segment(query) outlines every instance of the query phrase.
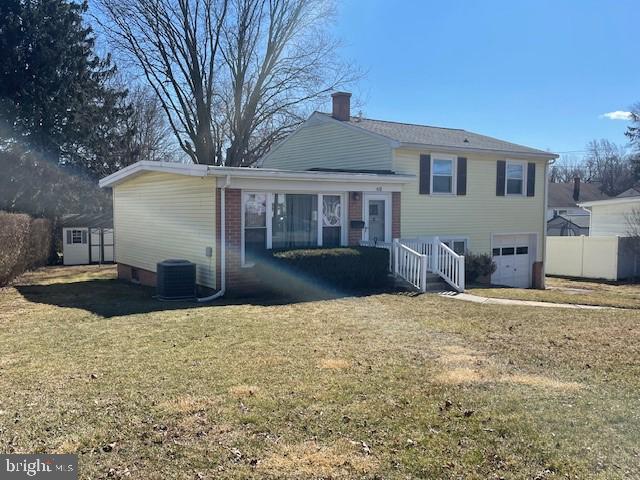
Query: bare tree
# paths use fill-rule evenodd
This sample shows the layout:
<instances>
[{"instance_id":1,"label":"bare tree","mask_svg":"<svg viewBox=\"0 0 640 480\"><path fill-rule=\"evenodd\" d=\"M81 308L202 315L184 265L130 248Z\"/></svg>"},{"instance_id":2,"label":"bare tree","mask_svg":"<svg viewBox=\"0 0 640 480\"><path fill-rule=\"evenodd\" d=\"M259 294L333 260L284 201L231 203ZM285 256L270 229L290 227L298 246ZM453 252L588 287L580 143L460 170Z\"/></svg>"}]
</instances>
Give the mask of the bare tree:
<instances>
[{"instance_id":1,"label":"bare tree","mask_svg":"<svg viewBox=\"0 0 640 480\"><path fill-rule=\"evenodd\" d=\"M100 0L100 6L108 21L100 23L109 33L114 45L133 59L158 97L180 146L195 163L211 164L215 162L214 125L212 114L212 108L214 103L220 36L227 10L228 0Z\"/></svg>"},{"instance_id":2,"label":"bare tree","mask_svg":"<svg viewBox=\"0 0 640 480\"><path fill-rule=\"evenodd\" d=\"M634 207L630 212L625 215L627 224L627 232L628 236L632 237L640 241L640 207Z\"/></svg>"},{"instance_id":3,"label":"bare tree","mask_svg":"<svg viewBox=\"0 0 640 480\"><path fill-rule=\"evenodd\" d=\"M147 86L139 86L129 92L128 99L131 103L133 112L129 120L131 124L130 128L134 132L131 142L132 156L140 160L165 161L178 161L185 155L178 146L162 106L161 99Z\"/></svg>"},{"instance_id":4,"label":"bare tree","mask_svg":"<svg viewBox=\"0 0 640 480\"><path fill-rule=\"evenodd\" d=\"M591 141L587 146L587 154L585 158L585 166L589 174L590 178L600 182L602 191L608 195L615 196L630 187L634 181L632 164L629 156L625 154L624 150L612 142L603 139L599 141L595 140Z\"/></svg>"},{"instance_id":5,"label":"bare tree","mask_svg":"<svg viewBox=\"0 0 640 480\"><path fill-rule=\"evenodd\" d=\"M117 47L132 58L158 96L179 144L194 162L244 166L250 166L275 143L291 132L330 91L341 87L357 78L353 70L336 58L337 43L326 33L333 11L333 0L99 0L108 21L102 23Z\"/></svg>"},{"instance_id":6,"label":"bare tree","mask_svg":"<svg viewBox=\"0 0 640 480\"><path fill-rule=\"evenodd\" d=\"M238 166L250 166L278 141L288 134L310 113L309 109L323 101L329 92L355 80L357 73L339 60L336 54L337 44L327 33L326 28L333 15L333 3L326 0L230 0L230 8L222 33L221 51L225 66L223 120L227 125L228 145L226 164Z\"/></svg>"},{"instance_id":7,"label":"bare tree","mask_svg":"<svg viewBox=\"0 0 640 480\"><path fill-rule=\"evenodd\" d=\"M574 156L564 154L558 161L556 161L550 169L549 181L553 183L560 183L573 182L575 177L579 177L582 181L587 182L592 181L591 177L583 160Z\"/></svg>"}]
</instances>

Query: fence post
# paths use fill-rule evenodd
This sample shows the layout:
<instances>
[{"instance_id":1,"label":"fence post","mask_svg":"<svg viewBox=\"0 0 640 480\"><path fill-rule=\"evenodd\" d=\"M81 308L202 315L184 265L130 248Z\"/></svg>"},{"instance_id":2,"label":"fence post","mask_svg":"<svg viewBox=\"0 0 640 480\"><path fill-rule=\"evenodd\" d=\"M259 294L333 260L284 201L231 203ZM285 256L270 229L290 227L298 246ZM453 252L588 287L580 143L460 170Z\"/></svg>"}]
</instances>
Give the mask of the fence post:
<instances>
[{"instance_id":1,"label":"fence post","mask_svg":"<svg viewBox=\"0 0 640 480\"><path fill-rule=\"evenodd\" d=\"M399 238L398 240L397 238L393 240L393 257L394 261L393 270L396 277L398 274L399 252Z\"/></svg>"},{"instance_id":2,"label":"fence post","mask_svg":"<svg viewBox=\"0 0 640 480\"><path fill-rule=\"evenodd\" d=\"M465 288L465 258L464 256L460 256L458 263L458 280L461 293L462 292L464 292Z\"/></svg>"},{"instance_id":3,"label":"fence post","mask_svg":"<svg viewBox=\"0 0 640 480\"><path fill-rule=\"evenodd\" d=\"M426 254L420 256L421 260L421 271L420 280L421 290L426 293L427 287L427 264L428 258Z\"/></svg>"}]
</instances>

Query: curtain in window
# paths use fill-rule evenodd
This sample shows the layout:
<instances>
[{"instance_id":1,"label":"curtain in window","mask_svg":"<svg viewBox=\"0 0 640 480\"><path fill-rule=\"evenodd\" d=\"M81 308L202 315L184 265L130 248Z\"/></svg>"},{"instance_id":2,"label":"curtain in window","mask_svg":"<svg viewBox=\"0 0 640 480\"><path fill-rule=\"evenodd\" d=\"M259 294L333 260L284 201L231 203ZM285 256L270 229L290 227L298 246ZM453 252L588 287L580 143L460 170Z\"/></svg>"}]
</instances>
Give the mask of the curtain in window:
<instances>
[{"instance_id":1,"label":"curtain in window","mask_svg":"<svg viewBox=\"0 0 640 480\"><path fill-rule=\"evenodd\" d=\"M317 246L318 225L317 204L317 195L299 194L278 194L274 195L273 237L272 244L273 248L301 248Z\"/></svg>"}]
</instances>

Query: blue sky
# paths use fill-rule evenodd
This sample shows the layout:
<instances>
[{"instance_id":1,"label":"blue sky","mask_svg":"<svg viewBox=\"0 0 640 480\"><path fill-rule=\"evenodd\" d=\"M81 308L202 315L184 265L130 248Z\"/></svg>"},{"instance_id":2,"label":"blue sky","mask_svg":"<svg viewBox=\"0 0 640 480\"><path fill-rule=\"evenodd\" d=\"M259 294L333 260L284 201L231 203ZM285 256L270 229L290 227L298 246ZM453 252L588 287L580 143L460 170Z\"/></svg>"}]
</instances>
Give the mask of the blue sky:
<instances>
[{"instance_id":1,"label":"blue sky","mask_svg":"<svg viewBox=\"0 0 640 480\"><path fill-rule=\"evenodd\" d=\"M344 46L341 54L357 63L367 74L354 89L354 94L363 100L362 112L367 117L465 129L556 152L581 151L589 140L605 138L626 145L623 133L628 122L600 117L607 112L628 110L633 103L640 102L640 61L637 31L640 26L640 6L637 0L438 1L340 0L335 33Z\"/></svg>"}]
</instances>

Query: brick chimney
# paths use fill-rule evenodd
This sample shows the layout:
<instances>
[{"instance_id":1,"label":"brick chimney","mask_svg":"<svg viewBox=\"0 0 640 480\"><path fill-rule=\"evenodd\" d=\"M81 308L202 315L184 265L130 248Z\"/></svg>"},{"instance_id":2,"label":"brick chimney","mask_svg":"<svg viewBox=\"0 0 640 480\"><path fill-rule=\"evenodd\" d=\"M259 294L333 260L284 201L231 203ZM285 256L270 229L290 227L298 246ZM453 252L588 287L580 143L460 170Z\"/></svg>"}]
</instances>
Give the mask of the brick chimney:
<instances>
[{"instance_id":1,"label":"brick chimney","mask_svg":"<svg viewBox=\"0 0 640 480\"><path fill-rule=\"evenodd\" d=\"M580 177L576 176L575 178L574 176L574 181L573 198L575 202L579 201L580 195Z\"/></svg>"},{"instance_id":2,"label":"brick chimney","mask_svg":"<svg viewBox=\"0 0 640 480\"><path fill-rule=\"evenodd\" d=\"M342 121L350 121L350 103L351 93L347 92L336 92L331 95L333 100L332 116L336 119Z\"/></svg>"}]
</instances>

